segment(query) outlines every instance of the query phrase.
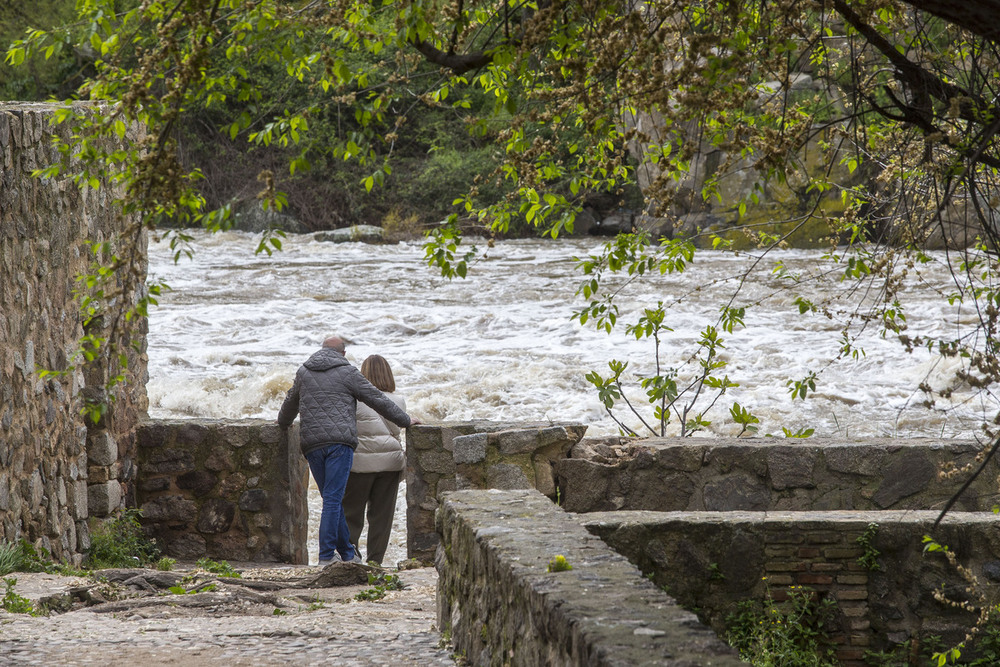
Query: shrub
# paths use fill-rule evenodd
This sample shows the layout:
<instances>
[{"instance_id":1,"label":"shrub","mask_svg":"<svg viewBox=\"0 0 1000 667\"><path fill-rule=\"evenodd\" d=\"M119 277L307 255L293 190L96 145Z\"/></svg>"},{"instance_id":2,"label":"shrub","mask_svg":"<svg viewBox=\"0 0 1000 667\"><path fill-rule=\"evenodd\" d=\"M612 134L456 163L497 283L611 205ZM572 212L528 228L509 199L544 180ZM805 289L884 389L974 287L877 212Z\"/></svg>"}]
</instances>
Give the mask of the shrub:
<instances>
[{"instance_id":1,"label":"shrub","mask_svg":"<svg viewBox=\"0 0 1000 667\"><path fill-rule=\"evenodd\" d=\"M17 580L14 578L4 578L6 588L4 597L0 602L0 606L7 611L11 613L17 613L37 615L34 605L30 600L17 594L13 590Z\"/></svg>"},{"instance_id":2,"label":"shrub","mask_svg":"<svg viewBox=\"0 0 1000 667\"><path fill-rule=\"evenodd\" d=\"M838 663L828 636L828 627L836 610L836 603L829 598L818 599L813 591L799 587L791 587L787 602L777 603L769 596L763 603L756 601L745 601L739 604L738 611L727 619L727 641L738 650L742 659L757 667L777 667L788 665L799 667L836 667Z\"/></svg>"},{"instance_id":3,"label":"shrub","mask_svg":"<svg viewBox=\"0 0 1000 667\"><path fill-rule=\"evenodd\" d=\"M156 562L160 557L160 550L154 541L147 537L140 523L141 511L136 509L128 509L101 523L91 533L91 548L88 559L88 565L93 569L145 566Z\"/></svg>"}]
</instances>

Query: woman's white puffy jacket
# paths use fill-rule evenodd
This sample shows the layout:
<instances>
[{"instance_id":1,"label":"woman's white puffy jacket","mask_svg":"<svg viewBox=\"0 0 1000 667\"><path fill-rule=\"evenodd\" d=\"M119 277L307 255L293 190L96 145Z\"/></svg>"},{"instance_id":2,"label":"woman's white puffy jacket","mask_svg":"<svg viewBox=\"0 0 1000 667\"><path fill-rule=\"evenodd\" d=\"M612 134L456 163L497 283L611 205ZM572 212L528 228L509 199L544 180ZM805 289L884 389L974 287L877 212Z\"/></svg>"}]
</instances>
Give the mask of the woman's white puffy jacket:
<instances>
[{"instance_id":1,"label":"woman's white puffy jacket","mask_svg":"<svg viewBox=\"0 0 1000 667\"><path fill-rule=\"evenodd\" d=\"M403 470L405 466L405 457L400 438L400 427L382 417L364 403L358 402L357 407L357 424L358 446L355 452L351 472L366 473ZM404 399L393 393L386 392L386 396L405 413L406 407Z\"/></svg>"}]
</instances>

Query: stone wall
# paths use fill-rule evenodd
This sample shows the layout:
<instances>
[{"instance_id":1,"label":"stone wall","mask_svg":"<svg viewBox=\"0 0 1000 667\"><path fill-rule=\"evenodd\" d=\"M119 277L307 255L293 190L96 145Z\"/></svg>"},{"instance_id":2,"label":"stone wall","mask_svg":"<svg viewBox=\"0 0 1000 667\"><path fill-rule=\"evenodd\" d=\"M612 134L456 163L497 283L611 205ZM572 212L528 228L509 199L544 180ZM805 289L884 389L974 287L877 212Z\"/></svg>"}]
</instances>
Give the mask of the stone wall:
<instances>
[{"instance_id":1,"label":"stone wall","mask_svg":"<svg viewBox=\"0 0 1000 667\"><path fill-rule=\"evenodd\" d=\"M80 190L69 178L37 179L30 172L60 160L51 142L53 132L66 132L66 128L51 129L48 123L54 107L42 104L0 103L0 518L3 541L25 539L62 560L78 563L90 544L87 517L112 512L125 504L133 492L135 424L147 405L145 390L146 367L144 330L120 331L120 337L131 336L137 347L129 349L129 367L109 409L98 425L86 422L80 415L84 395L101 399L100 384L120 371L98 362L84 369L72 355L84 330L79 305L72 299L77 275L86 272L91 261L88 242L114 242L127 223L114 208L107 190ZM39 369L67 372L42 378ZM106 329L95 326L90 333L107 335Z\"/></svg>"},{"instance_id":2,"label":"stone wall","mask_svg":"<svg viewBox=\"0 0 1000 667\"><path fill-rule=\"evenodd\" d=\"M432 562L439 540L434 517L439 504L439 494L456 489L475 488L523 489L535 488L554 499L557 493L552 465L564 457L583 436L587 427L577 424L491 422L482 420L434 425L419 425L407 429L406 493L407 503L407 556L428 563Z\"/></svg>"},{"instance_id":3,"label":"stone wall","mask_svg":"<svg viewBox=\"0 0 1000 667\"><path fill-rule=\"evenodd\" d=\"M437 516L441 542L436 565L439 574L437 600L438 627L451 638L457 652L476 665L561 666L598 665L734 665L745 664L708 629L602 541L587 533L577 520L536 491L466 490L446 493ZM573 569L548 573L549 561L561 554Z\"/></svg>"},{"instance_id":4,"label":"stone wall","mask_svg":"<svg viewBox=\"0 0 1000 667\"><path fill-rule=\"evenodd\" d=\"M570 458L559 459L554 467L565 510L576 512L620 510L690 511L773 510L842 510L931 509L943 507L966 477L951 477L938 474L951 462L959 466L972 463L981 448L975 442L939 439L817 439L796 440L756 438L743 440L694 438L634 440L616 437L584 439L570 451ZM994 459L956 503L954 511L986 511L1000 504L1000 489L995 482L1000 474L1000 460Z\"/></svg>"},{"instance_id":5,"label":"stone wall","mask_svg":"<svg viewBox=\"0 0 1000 667\"><path fill-rule=\"evenodd\" d=\"M298 445L298 425L285 430L268 420L183 420L147 420L139 428L138 505L142 511L142 523L168 556L184 560L197 560L204 557L219 560L307 563L308 508L307 503L308 467Z\"/></svg>"},{"instance_id":6,"label":"stone wall","mask_svg":"<svg viewBox=\"0 0 1000 667\"><path fill-rule=\"evenodd\" d=\"M971 464L981 449L975 442L928 440L634 440L602 437L546 452L559 490L547 501L513 494L464 495L445 491L438 511L439 622L474 663L572 664L589 659L580 630L622 615L612 590L630 590L628 577L600 584L601 604L588 604L541 574L547 558L563 553L573 565L573 557L591 565L590 544L563 530L561 521L572 516L719 632L740 601L788 598L792 586L837 603L831 632L842 665L863 666L866 651L890 651L934 636L955 643L975 622L973 614L943 603L935 595L942 590L956 600L967 600L967 583L940 553L923 553L923 535L930 535L959 555L961 563L979 579L981 590L991 600L1000 594L1000 522L990 509L1000 501L995 483L1000 471L993 463L961 497L953 510L937 528L938 511L966 480L964 475L939 474L950 465ZM424 431L422 447L409 454L454 470L454 478L438 477L439 492L443 486L492 488L515 478L522 489L536 468L527 457L515 465L502 457L544 442L545 430L487 429L450 431L450 425ZM661 647L613 649L630 660L657 661ZM511 646L511 637L538 637L524 649ZM578 541L583 551L571 558L565 552Z\"/></svg>"},{"instance_id":7,"label":"stone wall","mask_svg":"<svg viewBox=\"0 0 1000 667\"><path fill-rule=\"evenodd\" d=\"M685 608L698 610L699 617L722 633L726 617L741 600L787 599L789 586L803 586L837 603L837 617L831 631L841 665L865 666L864 651L888 651L910 640L920 641L938 635L948 646L961 642L976 619L973 614L940 602L934 592L944 591L955 600L968 600L967 583L939 552L923 553L922 537L928 534L949 547L979 580L980 592L994 600L1000 591L1000 523L992 513L958 513L949 515L935 528L936 511L886 511L876 512L600 512L581 516L588 530L638 566Z\"/></svg>"}]
</instances>

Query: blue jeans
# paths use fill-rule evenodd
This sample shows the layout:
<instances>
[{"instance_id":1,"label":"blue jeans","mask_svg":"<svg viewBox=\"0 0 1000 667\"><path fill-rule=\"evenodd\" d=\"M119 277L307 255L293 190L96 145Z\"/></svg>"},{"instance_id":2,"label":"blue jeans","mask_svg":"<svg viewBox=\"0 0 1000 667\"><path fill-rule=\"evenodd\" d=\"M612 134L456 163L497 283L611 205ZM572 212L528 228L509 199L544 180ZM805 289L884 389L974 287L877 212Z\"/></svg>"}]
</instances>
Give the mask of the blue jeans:
<instances>
[{"instance_id":1,"label":"blue jeans","mask_svg":"<svg viewBox=\"0 0 1000 667\"><path fill-rule=\"evenodd\" d=\"M341 444L335 444L311 451L306 456L313 476L316 481L322 497L322 510L319 531L319 561L331 561L338 552L344 561L352 561L355 553L343 508L343 497L353 460L354 451L351 447Z\"/></svg>"}]
</instances>

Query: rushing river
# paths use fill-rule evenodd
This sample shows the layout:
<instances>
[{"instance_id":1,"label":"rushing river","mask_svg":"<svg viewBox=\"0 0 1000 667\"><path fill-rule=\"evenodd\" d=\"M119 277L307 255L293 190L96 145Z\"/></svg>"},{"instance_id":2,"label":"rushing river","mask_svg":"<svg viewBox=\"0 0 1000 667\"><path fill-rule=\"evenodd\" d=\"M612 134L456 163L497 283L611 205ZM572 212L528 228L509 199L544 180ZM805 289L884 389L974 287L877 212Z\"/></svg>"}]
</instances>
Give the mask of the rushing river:
<instances>
[{"instance_id":1,"label":"rushing river","mask_svg":"<svg viewBox=\"0 0 1000 667\"><path fill-rule=\"evenodd\" d=\"M166 241L151 240L149 276L172 287L151 313L148 337L151 417L274 418L298 366L334 332L348 339L347 358L357 365L373 352L388 358L411 414L427 422L475 419L582 422L589 425L588 436L619 432L584 376L591 369L607 374L607 362L616 357L645 372L652 367L652 342L626 335L623 325L643 306L672 302L663 352L665 366L677 366L696 349L701 329L717 320L718 310L749 258L704 251L683 274L669 274L623 291L621 327L610 335L570 319L585 301L574 294L580 278L573 258L600 251L599 239L501 241L471 268L468 279L445 280L426 266L420 242L383 246L318 242L308 235L288 237L275 256L253 256L257 235L232 232L213 235L194 232L194 257L174 263ZM950 403L924 408L917 385L951 386L956 361L944 362L922 349L908 354L894 337L881 338L874 329L859 343L866 354L829 365L840 347L840 322L817 315L803 315L776 277L764 269L745 285L735 305L749 304L745 328L725 334L726 374L737 383L706 417L713 422L708 434L734 436L739 430L727 416L734 400L760 418L759 434L813 428L817 436L920 436L973 437L982 418L968 388L956 385ZM944 267L932 265L902 291L909 334L944 335L960 316L940 295L953 290ZM768 257L802 273L817 270L819 251L784 251ZM405 501L401 498L387 564L405 557ZM792 400L785 382L804 378L809 371L823 371L809 400ZM818 301L824 288L813 287L804 296ZM632 403L645 406L641 392L634 393ZM621 412L627 424L638 429L638 421ZM310 505L318 512L316 493Z\"/></svg>"}]
</instances>

